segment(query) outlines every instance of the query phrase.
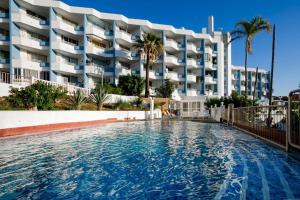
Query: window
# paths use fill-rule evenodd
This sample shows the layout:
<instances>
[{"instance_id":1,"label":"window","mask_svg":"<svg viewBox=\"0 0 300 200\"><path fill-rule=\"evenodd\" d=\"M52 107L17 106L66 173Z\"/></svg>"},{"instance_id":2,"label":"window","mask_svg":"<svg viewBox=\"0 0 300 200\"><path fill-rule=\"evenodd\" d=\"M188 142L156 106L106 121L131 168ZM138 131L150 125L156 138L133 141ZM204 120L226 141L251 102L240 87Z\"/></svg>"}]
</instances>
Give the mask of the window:
<instances>
[{"instance_id":1,"label":"window","mask_svg":"<svg viewBox=\"0 0 300 200\"><path fill-rule=\"evenodd\" d=\"M48 71L41 71L40 74L40 79L45 80L50 80L49 73Z\"/></svg>"},{"instance_id":2,"label":"window","mask_svg":"<svg viewBox=\"0 0 300 200\"><path fill-rule=\"evenodd\" d=\"M78 59L77 58L67 57L69 56L62 55L61 57L64 63L74 65L78 65Z\"/></svg>"},{"instance_id":3,"label":"window","mask_svg":"<svg viewBox=\"0 0 300 200\"><path fill-rule=\"evenodd\" d=\"M74 26L78 26L78 23L77 23L66 18L62 16L63 17L61 17L64 22L70 25Z\"/></svg>"},{"instance_id":4,"label":"window","mask_svg":"<svg viewBox=\"0 0 300 200\"><path fill-rule=\"evenodd\" d=\"M78 45L78 41L68 37L61 35L61 40L66 43L73 45L73 46Z\"/></svg>"},{"instance_id":5,"label":"window","mask_svg":"<svg viewBox=\"0 0 300 200\"><path fill-rule=\"evenodd\" d=\"M24 69L23 74L24 78L27 79L31 79L33 77L38 78L38 71L26 69Z\"/></svg>"},{"instance_id":6,"label":"window","mask_svg":"<svg viewBox=\"0 0 300 200\"><path fill-rule=\"evenodd\" d=\"M27 56L29 61L30 60L34 62L42 63L43 62L47 62L47 56L42 55L27 51Z\"/></svg>"},{"instance_id":7,"label":"window","mask_svg":"<svg viewBox=\"0 0 300 200\"><path fill-rule=\"evenodd\" d=\"M217 57L213 57L212 60L213 64L217 64Z\"/></svg>"},{"instance_id":8,"label":"window","mask_svg":"<svg viewBox=\"0 0 300 200\"><path fill-rule=\"evenodd\" d=\"M47 20L47 18L37 14L38 13L33 12L29 10L26 10L27 15L31 15L30 16L39 20Z\"/></svg>"},{"instance_id":9,"label":"window","mask_svg":"<svg viewBox=\"0 0 300 200\"><path fill-rule=\"evenodd\" d=\"M189 103L185 102L181 105L183 105L183 111L186 112L188 111L188 104Z\"/></svg>"}]
</instances>

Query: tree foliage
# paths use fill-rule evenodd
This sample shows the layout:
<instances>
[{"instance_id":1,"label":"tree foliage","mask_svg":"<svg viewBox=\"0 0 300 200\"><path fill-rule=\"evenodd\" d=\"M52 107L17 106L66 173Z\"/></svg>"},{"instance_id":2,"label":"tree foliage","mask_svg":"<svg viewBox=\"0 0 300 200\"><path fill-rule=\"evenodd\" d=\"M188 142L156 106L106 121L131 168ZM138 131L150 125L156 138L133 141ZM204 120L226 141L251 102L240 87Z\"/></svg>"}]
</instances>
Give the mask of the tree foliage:
<instances>
[{"instance_id":1,"label":"tree foliage","mask_svg":"<svg viewBox=\"0 0 300 200\"><path fill-rule=\"evenodd\" d=\"M244 65L245 69L245 97L247 97L248 93L248 86L247 88L248 80L247 70L248 58L248 53L251 54L252 52L252 41L254 37L255 37L257 33L264 31L270 32L271 30L271 26L268 21L259 16L255 16L251 21L240 20L240 21L236 23L235 30L231 32L231 34L232 38L230 42L231 42L238 39L245 38L245 61Z\"/></svg>"},{"instance_id":2,"label":"tree foliage","mask_svg":"<svg viewBox=\"0 0 300 200\"><path fill-rule=\"evenodd\" d=\"M120 76L119 78L119 82L118 86L122 89L122 93L125 95L132 96L140 96L143 91L145 83L144 84L144 80L142 77L135 75L129 75L125 76Z\"/></svg>"},{"instance_id":3,"label":"tree foliage","mask_svg":"<svg viewBox=\"0 0 300 200\"><path fill-rule=\"evenodd\" d=\"M161 54L163 50L163 43L161 39L162 38L157 37L155 33L145 33L142 38L138 40L136 45L134 45L134 48L138 49L142 54L146 61L145 65L146 71L146 78L145 83L146 81L145 94L145 98L148 98L150 93L149 90L149 69L151 64L158 59Z\"/></svg>"},{"instance_id":4,"label":"tree foliage","mask_svg":"<svg viewBox=\"0 0 300 200\"><path fill-rule=\"evenodd\" d=\"M171 98L172 94L173 93L175 88L174 89L174 85L173 83L168 80L170 79L166 79L165 81L164 79L164 84L155 90L156 92L156 96L158 97L167 98Z\"/></svg>"}]
</instances>

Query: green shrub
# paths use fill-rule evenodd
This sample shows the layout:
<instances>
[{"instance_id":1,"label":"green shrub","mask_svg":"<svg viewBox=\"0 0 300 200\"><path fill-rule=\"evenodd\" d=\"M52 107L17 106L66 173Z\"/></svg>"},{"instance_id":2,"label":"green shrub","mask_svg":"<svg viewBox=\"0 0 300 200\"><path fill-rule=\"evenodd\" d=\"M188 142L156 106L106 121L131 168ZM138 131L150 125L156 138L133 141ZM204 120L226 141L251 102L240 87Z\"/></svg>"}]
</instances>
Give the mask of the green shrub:
<instances>
[{"instance_id":1,"label":"green shrub","mask_svg":"<svg viewBox=\"0 0 300 200\"><path fill-rule=\"evenodd\" d=\"M92 92L90 96L90 98L91 102L95 103L97 108L97 110L102 110L102 108L103 104L107 102L108 100L109 102L110 96L107 95L107 93L106 89L101 86L102 85L97 85L95 89Z\"/></svg>"},{"instance_id":2,"label":"green shrub","mask_svg":"<svg viewBox=\"0 0 300 200\"><path fill-rule=\"evenodd\" d=\"M117 110L131 110L132 108L132 106L130 102L126 102L120 99L115 103L113 104L113 108Z\"/></svg>"},{"instance_id":3,"label":"green shrub","mask_svg":"<svg viewBox=\"0 0 300 200\"><path fill-rule=\"evenodd\" d=\"M11 88L10 90L10 94L7 98L7 100L9 104L12 108L19 109L27 109L50 110L54 109L54 104L56 100L65 96L66 95L66 91L61 88L58 88L54 86L39 81L37 82L24 88Z\"/></svg>"},{"instance_id":4,"label":"green shrub","mask_svg":"<svg viewBox=\"0 0 300 200\"><path fill-rule=\"evenodd\" d=\"M172 83L167 79L164 82L164 84L158 88L155 89L156 93L157 98L158 97L167 98L171 98L175 88L174 89L174 84Z\"/></svg>"},{"instance_id":5,"label":"green shrub","mask_svg":"<svg viewBox=\"0 0 300 200\"><path fill-rule=\"evenodd\" d=\"M76 110L80 110L83 103L85 103L87 99L81 91L81 90L77 89L79 90L73 91L73 94L68 97L68 101L71 108Z\"/></svg>"},{"instance_id":6,"label":"green shrub","mask_svg":"<svg viewBox=\"0 0 300 200\"><path fill-rule=\"evenodd\" d=\"M119 87L112 84L104 83L103 86L104 89L106 90L107 94L116 94L121 95L122 93L122 89ZM98 83L97 87L99 85Z\"/></svg>"},{"instance_id":7,"label":"green shrub","mask_svg":"<svg viewBox=\"0 0 300 200\"><path fill-rule=\"evenodd\" d=\"M135 75L129 75L125 76L120 76L119 78L119 82L118 86L122 89L122 94L130 96L140 96L143 91L145 83L143 78L139 76Z\"/></svg>"},{"instance_id":8,"label":"green shrub","mask_svg":"<svg viewBox=\"0 0 300 200\"><path fill-rule=\"evenodd\" d=\"M234 107L241 107L256 106L257 104L257 102L249 99L247 99L243 96L242 95L238 95L236 92L232 92L231 96L230 97L212 98L208 98L205 103L206 107L210 108L212 106L214 107L216 104L218 108L219 107L221 106L221 102L223 102L224 106L227 107L228 107L229 104L234 104Z\"/></svg>"}]
</instances>

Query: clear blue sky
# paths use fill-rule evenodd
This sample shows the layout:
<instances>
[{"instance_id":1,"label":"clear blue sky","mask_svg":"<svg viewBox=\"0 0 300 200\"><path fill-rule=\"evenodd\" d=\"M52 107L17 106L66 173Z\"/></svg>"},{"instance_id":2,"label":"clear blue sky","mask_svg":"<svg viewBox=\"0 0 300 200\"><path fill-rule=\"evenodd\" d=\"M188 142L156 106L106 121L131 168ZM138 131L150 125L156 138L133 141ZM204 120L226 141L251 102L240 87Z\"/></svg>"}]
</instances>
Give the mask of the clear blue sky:
<instances>
[{"instance_id":1,"label":"clear blue sky","mask_svg":"<svg viewBox=\"0 0 300 200\"><path fill-rule=\"evenodd\" d=\"M249 20L254 16L259 15L276 24L277 34L274 87L274 95L287 95L289 90L297 88L300 81L300 0L216 0L212 1L202 0L151 0L151 1L137 0L62 0L66 3L74 6L91 7L103 12L115 13L122 14L128 17L133 18L146 19L155 23L169 24L179 28L184 27L199 32L201 28L207 26L207 17L211 15L215 16L215 29L222 28L226 31L231 31L238 20L243 19ZM271 57L271 34L267 33L259 33L253 43L253 53L249 58L249 66L257 66L270 69ZM244 55L244 41L233 42L232 63L236 65L243 65Z\"/></svg>"}]
</instances>

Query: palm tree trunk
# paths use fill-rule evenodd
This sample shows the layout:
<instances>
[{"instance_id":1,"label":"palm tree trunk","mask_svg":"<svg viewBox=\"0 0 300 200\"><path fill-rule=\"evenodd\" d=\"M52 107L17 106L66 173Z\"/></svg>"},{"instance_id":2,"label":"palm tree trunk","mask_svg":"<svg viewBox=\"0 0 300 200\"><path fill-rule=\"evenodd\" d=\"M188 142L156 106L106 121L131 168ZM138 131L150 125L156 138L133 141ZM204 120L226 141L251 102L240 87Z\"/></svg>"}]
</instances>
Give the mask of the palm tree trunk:
<instances>
[{"instance_id":1,"label":"palm tree trunk","mask_svg":"<svg viewBox=\"0 0 300 200\"><path fill-rule=\"evenodd\" d=\"M256 98L256 89L257 85L258 73L258 67L256 67L255 81L254 85L253 98L253 106L254 106Z\"/></svg>"},{"instance_id":2,"label":"palm tree trunk","mask_svg":"<svg viewBox=\"0 0 300 200\"><path fill-rule=\"evenodd\" d=\"M272 53L271 70L270 78L269 93L269 106L273 105L272 104L272 100L273 86L273 77L274 67L275 51L275 38L276 40L275 23L273 26L273 31L272 48ZM269 108L267 125L268 125L270 128L272 124L271 111L272 113L272 109L270 106Z\"/></svg>"},{"instance_id":3,"label":"palm tree trunk","mask_svg":"<svg viewBox=\"0 0 300 200\"><path fill-rule=\"evenodd\" d=\"M149 53L147 53L146 68L146 78L145 93L145 98L148 98L150 93L149 90L149 69L150 61L150 57Z\"/></svg>"},{"instance_id":4,"label":"palm tree trunk","mask_svg":"<svg viewBox=\"0 0 300 200\"><path fill-rule=\"evenodd\" d=\"M247 44L248 38L246 38L245 51L245 99L247 99L248 93L248 77L247 70L248 54L248 48L247 50L248 45Z\"/></svg>"},{"instance_id":5,"label":"palm tree trunk","mask_svg":"<svg viewBox=\"0 0 300 200\"><path fill-rule=\"evenodd\" d=\"M269 105L272 105L272 100L273 84L273 78L274 66L275 50L275 25L274 23L273 29L273 33L272 48L272 54L271 69L270 79L269 92Z\"/></svg>"}]
</instances>

